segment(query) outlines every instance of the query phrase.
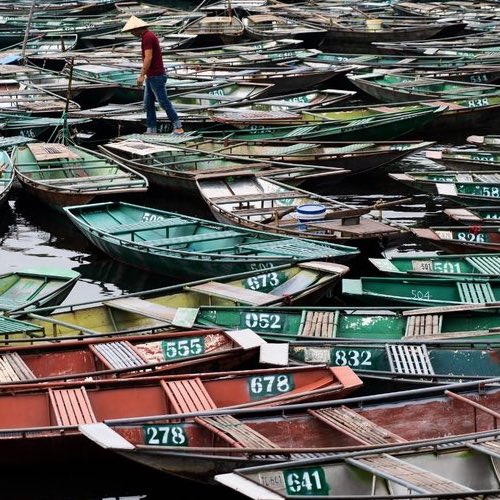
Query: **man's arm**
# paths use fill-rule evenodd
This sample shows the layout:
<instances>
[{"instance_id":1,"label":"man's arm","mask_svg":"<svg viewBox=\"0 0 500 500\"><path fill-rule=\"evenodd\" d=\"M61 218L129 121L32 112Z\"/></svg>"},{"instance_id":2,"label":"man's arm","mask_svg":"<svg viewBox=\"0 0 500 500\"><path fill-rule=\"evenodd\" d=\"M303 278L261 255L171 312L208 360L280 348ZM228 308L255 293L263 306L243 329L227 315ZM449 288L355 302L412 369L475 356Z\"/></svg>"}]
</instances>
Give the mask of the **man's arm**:
<instances>
[{"instance_id":1,"label":"man's arm","mask_svg":"<svg viewBox=\"0 0 500 500\"><path fill-rule=\"evenodd\" d=\"M143 66L142 67L141 72L137 79L137 85L141 86L143 83L146 75L150 67L152 60L153 54L153 50L151 49L146 49L144 52Z\"/></svg>"}]
</instances>

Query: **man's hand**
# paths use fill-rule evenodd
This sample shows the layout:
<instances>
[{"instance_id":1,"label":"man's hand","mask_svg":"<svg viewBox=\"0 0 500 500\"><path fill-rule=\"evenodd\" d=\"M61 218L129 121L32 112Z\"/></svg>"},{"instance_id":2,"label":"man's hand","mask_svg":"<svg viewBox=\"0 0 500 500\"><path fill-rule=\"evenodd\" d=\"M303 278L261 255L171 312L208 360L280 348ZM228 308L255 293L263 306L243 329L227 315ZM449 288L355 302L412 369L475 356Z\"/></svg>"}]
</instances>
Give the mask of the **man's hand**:
<instances>
[{"instance_id":1,"label":"man's hand","mask_svg":"<svg viewBox=\"0 0 500 500\"><path fill-rule=\"evenodd\" d=\"M137 86L142 86L144 82L145 77L141 74L140 74L137 79Z\"/></svg>"}]
</instances>

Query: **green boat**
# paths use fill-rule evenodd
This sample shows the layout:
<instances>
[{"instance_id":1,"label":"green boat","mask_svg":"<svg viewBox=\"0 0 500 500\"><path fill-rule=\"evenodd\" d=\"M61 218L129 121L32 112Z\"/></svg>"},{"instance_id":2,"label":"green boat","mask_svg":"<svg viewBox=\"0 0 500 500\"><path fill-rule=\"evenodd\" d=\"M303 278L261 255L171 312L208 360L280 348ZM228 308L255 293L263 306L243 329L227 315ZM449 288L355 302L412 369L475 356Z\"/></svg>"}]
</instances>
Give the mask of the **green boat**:
<instances>
[{"instance_id":1,"label":"green boat","mask_svg":"<svg viewBox=\"0 0 500 500\"><path fill-rule=\"evenodd\" d=\"M500 151L490 151L459 149L447 148L442 150L430 150L425 153L426 157L436 162L445 166L451 170L457 170L478 171L485 170L493 172L500 167Z\"/></svg>"},{"instance_id":2,"label":"green boat","mask_svg":"<svg viewBox=\"0 0 500 500\"><path fill-rule=\"evenodd\" d=\"M68 295L80 277L80 273L70 269L48 268L42 267L38 269L29 269L22 271L14 271L0 275L0 311L11 314L33 308L60 304Z\"/></svg>"},{"instance_id":3,"label":"green boat","mask_svg":"<svg viewBox=\"0 0 500 500\"><path fill-rule=\"evenodd\" d=\"M34 343L55 339L74 340L87 335L115 335L162 332L166 330L184 330L202 322L197 320L198 311L206 307L263 307L267 312L285 304L309 304L317 302L329 291L348 270L346 266L329 262L309 261L302 263L196 281L130 294L95 302L73 303L55 308L47 307L30 310L28 314L23 311L17 314L16 319L28 321L20 324L8 320L12 319L0 316L1 337L0 343Z\"/></svg>"},{"instance_id":4,"label":"green boat","mask_svg":"<svg viewBox=\"0 0 500 500\"><path fill-rule=\"evenodd\" d=\"M453 220L465 224L474 224L478 225L487 224L495 224L500 218L500 206L479 206L477 207L468 207L448 209L444 209L444 213Z\"/></svg>"},{"instance_id":5,"label":"green boat","mask_svg":"<svg viewBox=\"0 0 500 500\"><path fill-rule=\"evenodd\" d=\"M359 114L343 115L343 119L312 123L301 122L294 125L287 125L277 126L257 124L239 130L200 129L199 133L206 138L217 138L231 140L253 141L286 139L313 140L331 138L331 140L350 141L388 141L420 129L445 111L446 106L435 106L408 112L380 113L369 116Z\"/></svg>"},{"instance_id":6,"label":"green boat","mask_svg":"<svg viewBox=\"0 0 500 500\"><path fill-rule=\"evenodd\" d=\"M96 199L110 199L117 196L123 196L146 192L148 188L148 181L142 174L101 154L78 146L55 143L41 143L37 142L15 147L12 153L12 160L16 176L24 190L44 203L58 210L65 206L91 202Z\"/></svg>"},{"instance_id":7,"label":"green boat","mask_svg":"<svg viewBox=\"0 0 500 500\"><path fill-rule=\"evenodd\" d=\"M383 105L371 104L369 108L387 112L399 110L401 112L428 108L430 106L447 106L446 110L438 115L421 130L419 135L421 139L431 134L434 138L435 134L442 134L443 130L450 131L470 132L480 128L481 124L488 123L491 127L498 123L498 114L500 107L500 91L495 95L474 99L467 97L456 98L444 97L436 99L419 100L419 102L409 101L394 103L387 103ZM367 108L364 106L338 107L311 112L305 111L301 114L309 121L322 121L329 120L341 110L353 110Z\"/></svg>"},{"instance_id":8,"label":"green boat","mask_svg":"<svg viewBox=\"0 0 500 500\"><path fill-rule=\"evenodd\" d=\"M425 256L418 254L410 256L406 255L400 255L387 258L369 258L369 261L381 272L394 276L427 276L431 275L445 277L449 276L470 277L481 277L496 278L500 273L500 253L484 253L482 254L457 254L453 255L449 254Z\"/></svg>"},{"instance_id":9,"label":"green boat","mask_svg":"<svg viewBox=\"0 0 500 500\"><path fill-rule=\"evenodd\" d=\"M364 92L381 102L392 102L415 101L436 98L461 98L480 99L484 97L495 96L499 91L498 86L494 85L462 82L435 78L430 78L409 74L403 74L379 72L374 72L357 75L351 75L347 77L351 83Z\"/></svg>"},{"instance_id":10,"label":"green boat","mask_svg":"<svg viewBox=\"0 0 500 500\"><path fill-rule=\"evenodd\" d=\"M500 203L500 174L495 171L462 172L456 171L444 171L442 172L424 172L398 173L388 173L391 178L406 185L419 190L433 194L438 194L451 199L460 204L481 205L489 202Z\"/></svg>"},{"instance_id":11,"label":"green boat","mask_svg":"<svg viewBox=\"0 0 500 500\"><path fill-rule=\"evenodd\" d=\"M370 307L343 308L339 307L276 307L270 308L253 306L209 306L201 306L197 311L179 309L176 315L185 318L184 323L186 327L196 326L238 330L250 329L267 340L292 342L325 340L332 341L400 341L436 341L448 339L473 340L484 339L489 340L500 340L500 316L497 308L472 306L467 308L454 306L447 307L414 309L407 307L393 307L383 310Z\"/></svg>"},{"instance_id":12,"label":"green boat","mask_svg":"<svg viewBox=\"0 0 500 500\"><path fill-rule=\"evenodd\" d=\"M0 206L6 203L13 186L15 178L13 166L9 154L4 150L0 150Z\"/></svg>"},{"instance_id":13,"label":"green boat","mask_svg":"<svg viewBox=\"0 0 500 500\"><path fill-rule=\"evenodd\" d=\"M500 148L500 136L491 134L489 135L472 135L467 137L466 140L470 143L482 148L489 149L496 149Z\"/></svg>"},{"instance_id":14,"label":"green boat","mask_svg":"<svg viewBox=\"0 0 500 500\"><path fill-rule=\"evenodd\" d=\"M152 208L120 202L109 202L67 207L63 207L70 219L94 245L109 256L122 262L148 271L181 279L199 279L214 276L219 276L312 260L347 260L359 254L358 248L331 243L307 241L299 238L290 237L242 228Z\"/></svg>"},{"instance_id":15,"label":"green boat","mask_svg":"<svg viewBox=\"0 0 500 500\"><path fill-rule=\"evenodd\" d=\"M482 342L474 343L448 341L441 343L404 343L380 342L376 343L362 342L335 342L323 343L319 341L306 343L294 342L289 345L289 358L305 363L326 363L332 366L349 366L361 377L363 372L381 372L394 374L401 379L408 378L438 378L443 382L449 377L448 381L464 378L491 378L500 376L500 364L497 358L497 352L500 347L500 342L486 343Z\"/></svg>"},{"instance_id":16,"label":"green boat","mask_svg":"<svg viewBox=\"0 0 500 500\"><path fill-rule=\"evenodd\" d=\"M342 279L342 294L361 301L368 301L370 305L379 304L411 304L425 306L441 306L463 304L477 304L494 303L500 301L500 279L468 279L464 280L449 278L438 278L434 277L426 278L376 277L364 277L357 279Z\"/></svg>"}]
</instances>

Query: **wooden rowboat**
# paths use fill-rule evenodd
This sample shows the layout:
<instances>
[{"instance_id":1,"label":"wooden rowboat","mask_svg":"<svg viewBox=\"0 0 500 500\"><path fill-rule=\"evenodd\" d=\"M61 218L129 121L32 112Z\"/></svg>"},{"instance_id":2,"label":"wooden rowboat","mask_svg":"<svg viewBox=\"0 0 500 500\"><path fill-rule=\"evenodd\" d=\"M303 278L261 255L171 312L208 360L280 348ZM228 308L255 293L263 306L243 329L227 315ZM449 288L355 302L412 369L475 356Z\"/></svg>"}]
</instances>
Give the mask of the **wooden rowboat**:
<instances>
[{"instance_id":1,"label":"wooden rowboat","mask_svg":"<svg viewBox=\"0 0 500 500\"><path fill-rule=\"evenodd\" d=\"M266 356L265 349L266 343L256 335L248 331L243 339L235 332L228 332L217 329L200 329L178 333L157 327L158 332L110 336L96 335L91 338L76 337L72 340L59 342L35 342L31 345L18 345L0 348L0 386L31 388L61 385L73 381L118 379L165 375L172 373L185 373L195 370L227 370L258 365L259 355ZM268 353L267 357L270 362L286 364L288 358L283 355L272 360ZM44 335L43 327L37 332L31 330L33 334ZM1 323L16 321L10 317Z\"/></svg>"},{"instance_id":2,"label":"wooden rowboat","mask_svg":"<svg viewBox=\"0 0 500 500\"><path fill-rule=\"evenodd\" d=\"M478 171L482 170L493 171L499 167L500 163L500 151L475 150L447 148L439 151L435 150L430 150L425 153L426 157L443 165L450 170L457 170Z\"/></svg>"},{"instance_id":3,"label":"wooden rowboat","mask_svg":"<svg viewBox=\"0 0 500 500\"><path fill-rule=\"evenodd\" d=\"M11 314L15 312L20 312L40 307L60 304L65 299L80 277L80 273L69 269L65 269L50 267L46 268L42 267L38 269L28 269L21 271L16 271L5 273L0 276L0 310Z\"/></svg>"},{"instance_id":4,"label":"wooden rowboat","mask_svg":"<svg viewBox=\"0 0 500 500\"><path fill-rule=\"evenodd\" d=\"M9 154L5 150L1 150L0 153L0 207L7 202L8 197L13 186L15 178L13 166Z\"/></svg>"},{"instance_id":5,"label":"wooden rowboat","mask_svg":"<svg viewBox=\"0 0 500 500\"><path fill-rule=\"evenodd\" d=\"M447 251L455 251L467 253L476 253L477 251L500 252L500 224L480 225L440 226L435 226L427 228L411 228L412 233L419 238L424 239L434 245ZM491 272L495 267L495 259L493 256L490 262L493 267L489 268ZM484 259L484 263L488 269L488 259ZM492 272L498 274L498 269Z\"/></svg>"},{"instance_id":6,"label":"wooden rowboat","mask_svg":"<svg viewBox=\"0 0 500 500\"><path fill-rule=\"evenodd\" d=\"M467 142L478 146L482 148L495 148L495 149L500 147L500 136L496 135L471 135L466 138Z\"/></svg>"},{"instance_id":7,"label":"wooden rowboat","mask_svg":"<svg viewBox=\"0 0 500 500\"><path fill-rule=\"evenodd\" d=\"M156 209L120 202L108 202L68 207L63 208L71 220L94 245L109 256L127 264L153 272L183 279L220 276L257 269L264 269L279 265L315 259L322 260L330 259L343 260L351 258L360 253L357 248L325 242L315 242L236 227Z\"/></svg>"},{"instance_id":8,"label":"wooden rowboat","mask_svg":"<svg viewBox=\"0 0 500 500\"><path fill-rule=\"evenodd\" d=\"M344 243L355 242L377 238L389 238L405 234L408 230L392 225L382 217L378 218L370 214L371 208L360 208L345 204L298 188L294 188L274 180L253 175L234 175L229 178L225 176L197 179L197 185L201 196L205 201L216 220L228 224L233 224L251 229L307 239ZM315 218L309 214L319 213Z\"/></svg>"},{"instance_id":9,"label":"wooden rowboat","mask_svg":"<svg viewBox=\"0 0 500 500\"><path fill-rule=\"evenodd\" d=\"M382 310L371 307L355 307L351 306L337 307L318 306L314 307L279 306L271 308L252 306L209 306L201 306L196 313L184 326L215 327L232 330L245 329L249 328L266 340L290 342L323 341L343 342L356 341L399 341L418 342L452 340L479 340L496 341L500 340L500 317L496 306L468 305L413 309L406 307L393 307Z\"/></svg>"},{"instance_id":10,"label":"wooden rowboat","mask_svg":"<svg viewBox=\"0 0 500 500\"><path fill-rule=\"evenodd\" d=\"M0 316L0 323L3 335L0 339L0 343L17 344L36 343L61 340L75 340L87 336L151 333L193 327L197 311L202 306L236 306L241 305L275 307L286 304L311 304L321 299L349 269L345 266L329 262L309 261L307 262L238 274L184 283L150 291L125 295L103 301L84 303L74 303L58 307L56 312L51 308L35 309L25 316L22 312L16 316L29 320L29 324L24 322L20 325Z\"/></svg>"},{"instance_id":11,"label":"wooden rowboat","mask_svg":"<svg viewBox=\"0 0 500 500\"><path fill-rule=\"evenodd\" d=\"M372 500L378 499L395 500L420 495L427 495L420 497L434 499L487 497L496 495L499 489L494 465L497 454L494 450L498 445L498 431L493 431L488 436L474 435L453 440L449 438L436 442L429 442L427 447L417 444L391 448L378 447L370 452L332 455L322 460L309 458L298 461L238 469L233 472L216 475L214 480L252 499L283 500L298 495L303 495L310 499L321 499L325 498L359 500L368 498ZM481 480L475 481L468 473L473 470L478 471L472 474ZM279 485L277 478L282 481Z\"/></svg>"},{"instance_id":12,"label":"wooden rowboat","mask_svg":"<svg viewBox=\"0 0 500 500\"><path fill-rule=\"evenodd\" d=\"M34 465L44 456L49 457L52 464L62 464L72 456L75 461L91 465L106 458L95 445L90 448L77 427L82 424L118 418L132 418L176 412L199 411L208 407L212 409L235 406L279 406L288 400L299 402L303 399L329 397L334 399L350 393L354 389L361 387L361 380L347 367L334 370L324 367L317 369L305 368L274 368L254 371L224 372L205 374L195 373L181 376L151 377L118 380L80 381L66 384L58 387L45 384L15 388L7 386L0 396L0 442L5 451L3 464Z\"/></svg>"},{"instance_id":13,"label":"wooden rowboat","mask_svg":"<svg viewBox=\"0 0 500 500\"><path fill-rule=\"evenodd\" d=\"M133 419L109 420L103 423L81 425L79 430L96 444L132 460L165 472L198 481L212 482L216 474L232 472L236 467L246 467L272 463L287 464L292 468L301 460L309 459L311 469L321 458L338 454L372 452L377 449L394 452L397 446L411 448L425 445L427 440L464 440L479 432L492 436L498 436L489 413L498 411L498 389L486 388L484 393L468 383L423 390L404 391L367 397L357 397L326 403L311 403L303 405L283 406L279 409L253 410L222 410L182 416L176 415ZM258 498L282 498L267 494ZM496 477L491 469L485 469L491 477Z\"/></svg>"},{"instance_id":14,"label":"wooden rowboat","mask_svg":"<svg viewBox=\"0 0 500 500\"><path fill-rule=\"evenodd\" d=\"M128 167L110 159L102 155L78 146L68 146L56 143L31 143L26 145L18 146L13 150L12 159L17 178L25 190L41 201L56 209L60 209L65 206L81 203L88 203L96 199L108 199L114 196L147 192L148 182L146 178Z\"/></svg>"},{"instance_id":15,"label":"wooden rowboat","mask_svg":"<svg viewBox=\"0 0 500 500\"><path fill-rule=\"evenodd\" d=\"M355 299L363 301L367 300L372 304L389 304L393 305L399 303L426 306L437 306L467 304L482 304L500 301L500 279L491 280L478 278L465 280L449 278L437 278L433 277L423 278L363 277L358 279L342 279L342 293Z\"/></svg>"},{"instance_id":16,"label":"wooden rowboat","mask_svg":"<svg viewBox=\"0 0 500 500\"><path fill-rule=\"evenodd\" d=\"M458 171L443 171L441 172L425 172L389 173L389 177L410 187L434 194L439 194L456 202L462 204L478 205L500 201L500 175L495 171L462 172Z\"/></svg>"},{"instance_id":17,"label":"wooden rowboat","mask_svg":"<svg viewBox=\"0 0 500 500\"><path fill-rule=\"evenodd\" d=\"M410 256L404 255L393 256L386 258L369 258L370 262L381 272L396 276L426 275L444 276L449 275L465 277L481 277L481 276L494 278L498 276L500 272L500 253L489 253L477 254L459 254L450 254L423 256L415 255ZM434 235L437 229L420 230L415 229L415 234L424 238L426 234ZM439 230L437 235L441 236Z\"/></svg>"},{"instance_id":18,"label":"wooden rowboat","mask_svg":"<svg viewBox=\"0 0 500 500\"><path fill-rule=\"evenodd\" d=\"M500 207L496 206L480 206L476 207L466 207L454 209L445 209L443 212L455 221L465 224L474 224L478 225L487 224L495 224L500 218Z\"/></svg>"}]
</instances>

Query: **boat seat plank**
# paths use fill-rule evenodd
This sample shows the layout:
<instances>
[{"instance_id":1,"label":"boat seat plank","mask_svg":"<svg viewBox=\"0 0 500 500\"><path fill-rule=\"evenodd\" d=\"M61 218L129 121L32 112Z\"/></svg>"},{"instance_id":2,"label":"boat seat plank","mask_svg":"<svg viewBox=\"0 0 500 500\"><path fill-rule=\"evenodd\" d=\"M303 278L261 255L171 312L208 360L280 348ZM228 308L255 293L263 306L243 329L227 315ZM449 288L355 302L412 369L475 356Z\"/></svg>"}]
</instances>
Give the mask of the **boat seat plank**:
<instances>
[{"instance_id":1,"label":"boat seat plank","mask_svg":"<svg viewBox=\"0 0 500 500\"><path fill-rule=\"evenodd\" d=\"M346 462L376 475L395 482L411 489L414 494L439 493L447 494L445 493L469 492L474 490L469 488L430 471L416 466L388 454L382 454L364 457L352 458L346 458Z\"/></svg>"},{"instance_id":2,"label":"boat seat plank","mask_svg":"<svg viewBox=\"0 0 500 500\"><path fill-rule=\"evenodd\" d=\"M49 397L52 407L57 425L62 426L76 426L87 423L96 423L97 420L95 416L86 391L84 387L72 389L55 389L49 388Z\"/></svg>"},{"instance_id":3,"label":"boat seat plank","mask_svg":"<svg viewBox=\"0 0 500 500\"><path fill-rule=\"evenodd\" d=\"M434 370L428 354L427 348L425 344L417 345L402 345L386 344L386 353L390 366L392 372L406 374L413 374L434 375Z\"/></svg>"},{"instance_id":4,"label":"boat seat plank","mask_svg":"<svg viewBox=\"0 0 500 500\"><path fill-rule=\"evenodd\" d=\"M0 382L15 382L23 380L33 380L37 378L16 351L11 353L7 353L0 356Z\"/></svg>"},{"instance_id":5,"label":"boat seat plank","mask_svg":"<svg viewBox=\"0 0 500 500\"><path fill-rule=\"evenodd\" d=\"M399 233L401 229L388 225L388 224L367 218L360 218L358 224L344 224L346 217L321 221L317 221L305 222L305 226L321 230L327 230L330 232L340 232L355 237L360 237L373 234L378 235L397 233Z\"/></svg>"},{"instance_id":6,"label":"boat seat plank","mask_svg":"<svg viewBox=\"0 0 500 500\"><path fill-rule=\"evenodd\" d=\"M56 159L77 158L81 157L63 144L57 143L31 143L26 144L37 161L51 160Z\"/></svg>"},{"instance_id":7,"label":"boat seat plank","mask_svg":"<svg viewBox=\"0 0 500 500\"><path fill-rule=\"evenodd\" d=\"M439 335L441 332L443 316L439 314L422 314L420 315L412 315L407 318L406 329L404 338L420 336L426 336Z\"/></svg>"},{"instance_id":8,"label":"boat seat plank","mask_svg":"<svg viewBox=\"0 0 500 500\"><path fill-rule=\"evenodd\" d=\"M457 281L457 287L461 302L480 304L481 303L494 302L495 298L494 293L489 283L482 283L461 281Z\"/></svg>"},{"instance_id":9,"label":"boat seat plank","mask_svg":"<svg viewBox=\"0 0 500 500\"><path fill-rule=\"evenodd\" d=\"M23 321L16 320L12 318L9 318L4 316L0 316L0 335L6 336L8 338L8 334L16 334L21 332L27 336L31 336L36 337L44 335L44 331L43 327Z\"/></svg>"},{"instance_id":10,"label":"boat seat plank","mask_svg":"<svg viewBox=\"0 0 500 500\"><path fill-rule=\"evenodd\" d=\"M162 380L161 384L165 391L172 406L173 410L177 413L186 413L216 409L217 407L199 377L190 379L169 381Z\"/></svg>"},{"instance_id":11,"label":"boat seat plank","mask_svg":"<svg viewBox=\"0 0 500 500\"><path fill-rule=\"evenodd\" d=\"M270 193L263 193L261 192L252 194L240 195L234 195L230 196L218 197L211 198L211 202L216 205L221 204L234 203L238 203L257 202L269 200L276 200L286 198L300 198L304 197L304 193L302 193L295 191L282 191L284 192Z\"/></svg>"},{"instance_id":12,"label":"boat seat plank","mask_svg":"<svg viewBox=\"0 0 500 500\"><path fill-rule=\"evenodd\" d=\"M249 447L250 448L278 448L278 446L270 440L247 425L230 415L219 415L217 416L195 417L195 421L199 424L210 430L226 441L232 446L239 448Z\"/></svg>"},{"instance_id":13,"label":"boat seat plank","mask_svg":"<svg viewBox=\"0 0 500 500\"><path fill-rule=\"evenodd\" d=\"M231 212L232 213L237 216L242 216L249 217L251 216L273 214L278 213L276 214L286 213L290 211L292 207L272 206L256 208L244 208L234 207ZM296 209L293 206L292 210Z\"/></svg>"},{"instance_id":14,"label":"boat seat plank","mask_svg":"<svg viewBox=\"0 0 500 500\"><path fill-rule=\"evenodd\" d=\"M466 256L465 259L469 263L482 273L485 274L500 275L500 257L492 255L490 256Z\"/></svg>"},{"instance_id":15,"label":"boat seat plank","mask_svg":"<svg viewBox=\"0 0 500 500\"><path fill-rule=\"evenodd\" d=\"M153 246L164 246L168 247L174 245L183 244L187 244L205 241L210 241L228 238L242 237L246 236L239 231L231 230L227 230L223 231L215 231L207 233L203 233L177 237L165 238L154 240L148 240L146 244Z\"/></svg>"},{"instance_id":16,"label":"boat seat plank","mask_svg":"<svg viewBox=\"0 0 500 500\"><path fill-rule=\"evenodd\" d=\"M107 366L111 369L118 369L133 368L139 366L143 366L148 363L132 345L127 341L116 341L114 342L99 343L90 345L90 350Z\"/></svg>"},{"instance_id":17,"label":"boat seat plank","mask_svg":"<svg viewBox=\"0 0 500 500\"><path fill-rule=\"evenodd\" d=\"M106 233L117 236L128 233L132 233L142 231L160 229L167 229L173 227L186 226L195 224L195 222L186 220L186 219L174 217L169 219L147 221L143 221L127 224L120 224L112 226L106 229Z\"/></svg>"},{"instance_id":18,"label":"boat seat plank","mask_svg":"<svg viewBox=\"0 0 500 500\"><path fill-rule=\"evenodd\" d=\"M129 312L150 318L168 322L172 321L176 313L177 309L172 307L169 307L158 304L136 297L128 297L124 298L121 298L104 301L103 304L108 307L117 309Z\"/></svg>"},{"instance_id":19,"label":"boat seat plank","mask_svg":"<svg viewBox=\"0 0 500 500\"><path fill-rule=\"evenodd\" d=\"M253 253L271 253L274 255L281 255L294 256L295 258L314 259L320 258L319 253L320 249L317 245L305 240L290 239L286 240L282 240L278 242L275 240L252 243L248 243L239 245L236 248L239 253L243 253L243 251L250 251ZM321 255L331 257L331 248L325 247Z\"/></svg>"},{"instance_id":20,"label":"boat seat plank","mask_svg":"<svg viewBox=\"0 0 500 500\"><path fill-rule=\"evenodd\" d=\"M479 442L474 442L466 443L468 447L495 458L500 459L500 441L494 439L494 440Z\"/></svg>"},{"instance_id":21,"label":"boat seat plank","mask_svg":"<svg viewBox=\"0 0 500 500\"><path fill-rule=\"evenodd\" d=\"M339 311L308 311L304 310L302 316L301 323L298 334L299 337L307 337L330 338L335 337L336 328L338 323L339 315Z\"/></svg>"},{"instance_id":22,"label":"boat seat plank","mask_svg":"<svg viewBox=\"0 0 500 500\"><path fill-rule=\"evenodd\" d=\"M232 300L237 302L255 306L264 305L275 302L281 298L279 296L272 294L249 289L215 281L208 282L186 287L186 290L194 291L194 292L206 294L225 299Z\"/></svg>"},{"instance_id":23,"label":"boat seat plank","mask_svg":"<svg viewBox=\"0 0 500 500\"><path fill-rule=\"evenodd\" d=\"M351 437L362 444L371 444L375 445L397 443L402 443L407 440L393 433L374 423L346 406L342 405L343 406L335 408L309 409L309 413L323 422L345 434Z\"/></svg>"}]
</instances>

